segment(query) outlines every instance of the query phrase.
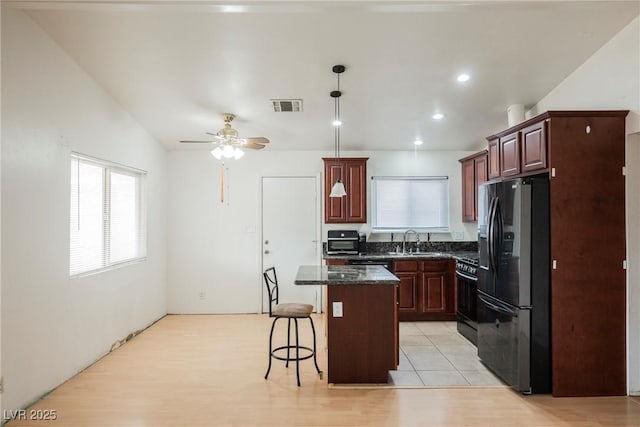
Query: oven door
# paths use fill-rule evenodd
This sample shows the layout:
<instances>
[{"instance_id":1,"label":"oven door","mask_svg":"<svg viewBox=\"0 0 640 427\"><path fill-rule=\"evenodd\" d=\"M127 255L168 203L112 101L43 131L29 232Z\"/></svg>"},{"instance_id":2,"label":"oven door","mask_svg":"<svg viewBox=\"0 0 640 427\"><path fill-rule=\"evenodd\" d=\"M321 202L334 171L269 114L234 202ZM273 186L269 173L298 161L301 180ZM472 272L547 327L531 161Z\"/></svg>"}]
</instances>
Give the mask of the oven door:
<instances>
[{"instance_id":1,"label":"oven door","mask_svg":"<svg viewBox=\"0 0 640 427\"><path fill-rule=\"evenodd\" d=\"M457 310L458 315L466 320L471 321L475 323L477 320L477 278L460 271L456 271L457 285L457 301L458 305Z\"/></svg>"},{"instance_id":2,"label":"oven door","mask_svg":"<svg viewBox=\"0 0 640 427\"><path fill-rule=\"evenodd\" d=\"M469 340L472 344L477 345L477 278L460 271L456 271L457 305L457 329L459 333Z\"/></svg>"}]
</instances>

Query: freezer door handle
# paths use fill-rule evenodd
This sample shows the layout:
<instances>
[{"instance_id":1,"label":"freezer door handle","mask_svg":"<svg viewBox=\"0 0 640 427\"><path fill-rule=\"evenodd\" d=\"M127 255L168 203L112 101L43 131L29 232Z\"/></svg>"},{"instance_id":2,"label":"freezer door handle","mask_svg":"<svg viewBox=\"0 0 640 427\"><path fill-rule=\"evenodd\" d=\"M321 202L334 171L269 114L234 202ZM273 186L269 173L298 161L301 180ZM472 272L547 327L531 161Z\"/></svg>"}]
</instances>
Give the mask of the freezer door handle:
<instances>
[{"instance_id":1,"label":"freezer door handle","mask_svg":"<svg viewBox=\"0 0 640 427\"><path fill-rule=\"evenodd\" d=\"M519 315L516 311L510 310L507 309L499 306L489 301L484 297L478 293L478 297L486 306L494 311L511 316L516 317Z\"/></svg>"}]
</instances>

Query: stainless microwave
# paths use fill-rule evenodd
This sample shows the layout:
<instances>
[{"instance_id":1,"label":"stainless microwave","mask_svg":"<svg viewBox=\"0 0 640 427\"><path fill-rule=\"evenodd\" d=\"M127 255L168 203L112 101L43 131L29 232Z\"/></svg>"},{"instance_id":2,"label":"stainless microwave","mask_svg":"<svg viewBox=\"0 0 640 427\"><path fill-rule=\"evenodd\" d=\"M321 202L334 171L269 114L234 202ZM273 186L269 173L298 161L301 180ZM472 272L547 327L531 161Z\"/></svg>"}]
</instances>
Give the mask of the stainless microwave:
<instances>
[{"instance_id":1,"label":"stainless microwave","mask_svg":"<svg viewBox=\"0 0 640 427\"><path fill-rule=\"evenodd\" d=\"M354 230L329 230L327 237L327 254L359 254L359 233Z\"/></svg>"}]
</instances>

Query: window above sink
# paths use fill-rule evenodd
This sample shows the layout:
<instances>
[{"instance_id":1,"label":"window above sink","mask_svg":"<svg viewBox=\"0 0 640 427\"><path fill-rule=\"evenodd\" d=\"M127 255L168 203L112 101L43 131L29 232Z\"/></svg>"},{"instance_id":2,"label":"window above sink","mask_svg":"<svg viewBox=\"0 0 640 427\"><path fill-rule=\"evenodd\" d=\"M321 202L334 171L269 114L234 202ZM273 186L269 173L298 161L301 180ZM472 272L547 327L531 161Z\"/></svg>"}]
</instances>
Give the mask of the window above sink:
<instances>
[{"instance_id":1,"label":"window above sink","mask_svg":"<svg viewBox=\"0 0 640 427\"><path fill-rule=\"evenodd\" d=\"M383 232L392 233L399 233L411 229L419 232L449 232L449 179L445 176L417 176L411 177L389 176L374 177L372 179L371 193L372 233L379 233Z\"/></svg>"}]
</instances>

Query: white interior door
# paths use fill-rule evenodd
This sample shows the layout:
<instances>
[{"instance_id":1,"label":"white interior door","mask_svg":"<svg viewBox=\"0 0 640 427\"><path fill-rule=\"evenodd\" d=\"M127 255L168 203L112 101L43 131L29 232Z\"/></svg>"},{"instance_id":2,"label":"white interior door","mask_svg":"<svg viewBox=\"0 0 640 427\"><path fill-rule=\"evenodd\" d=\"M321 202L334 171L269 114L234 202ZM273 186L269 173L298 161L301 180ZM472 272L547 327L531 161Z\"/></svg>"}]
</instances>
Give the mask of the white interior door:
<instances>
[{"instance_id":1,"label":"white interior door","mask_svg":"<svg viewBox=\"0 0 640 427\"><path fill-rule=\"evenodd\" d=\"M262 261L263 271L270 267L275 267L277 273L280 292L280 302L296 302L312 304L316 311L320 312L321 286L295 286L294 281L299 265L318 265L320 261L320 229L319 225L320 205L318 198L318 176L306 177L262 177ZM268 297L263 280L263 312L268 312Z\"/></svg>"}]
</instances>

